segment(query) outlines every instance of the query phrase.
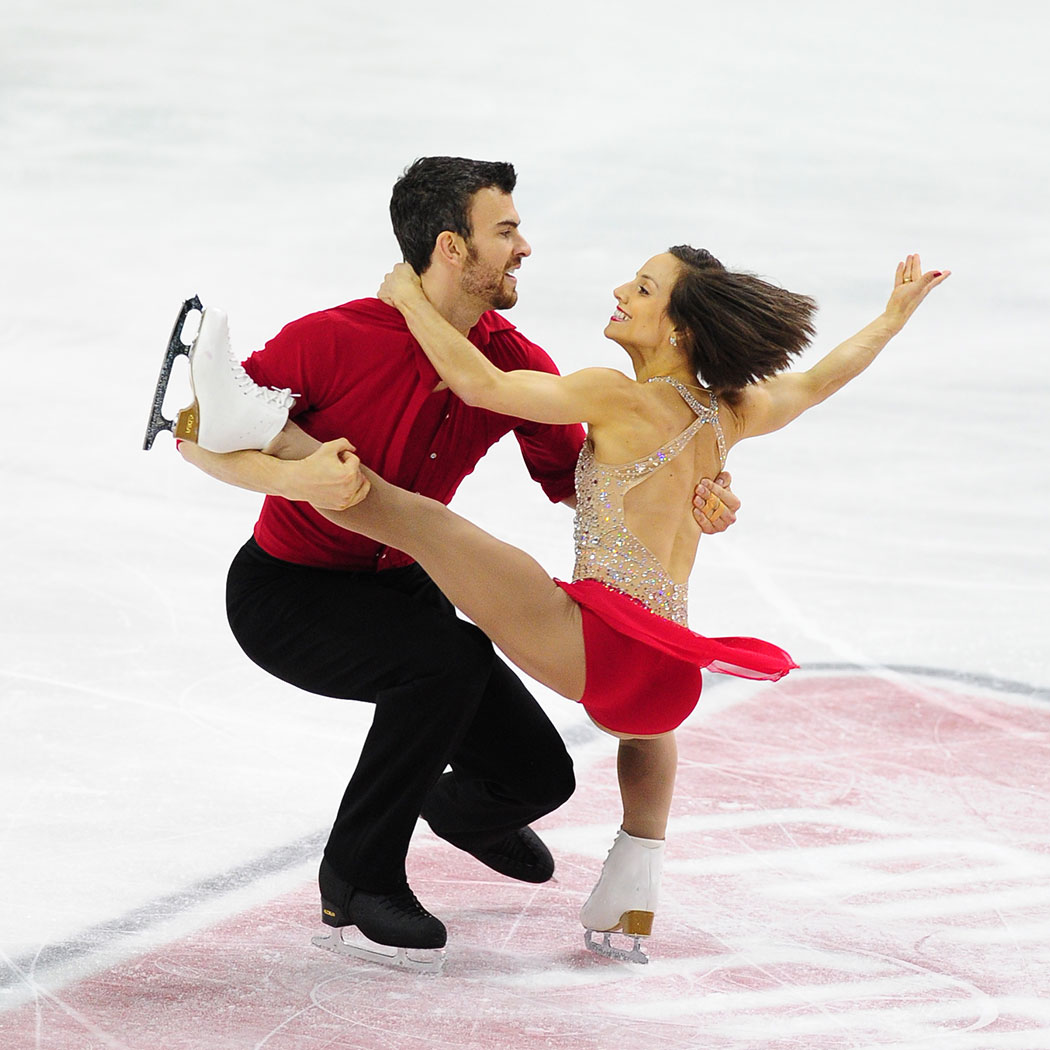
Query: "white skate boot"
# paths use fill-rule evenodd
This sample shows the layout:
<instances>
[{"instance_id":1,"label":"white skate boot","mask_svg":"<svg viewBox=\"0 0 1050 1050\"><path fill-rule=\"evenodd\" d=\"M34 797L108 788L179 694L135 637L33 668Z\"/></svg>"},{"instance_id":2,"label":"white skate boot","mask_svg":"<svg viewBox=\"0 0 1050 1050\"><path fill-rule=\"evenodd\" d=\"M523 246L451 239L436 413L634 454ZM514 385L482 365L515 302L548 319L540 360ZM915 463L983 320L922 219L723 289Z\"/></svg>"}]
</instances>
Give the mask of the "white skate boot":
<instances>
[{"instance_id":1,"label":"white skate boot","mask_svg":"<svg viewBox=\"0 0 1050 1050\"><path fill-rule=\"evenodd\" d=\"M585 944L588 949L609 958L643 964L649 961L641 946L641 938L650 936L658 898L665 844L663 840L644 839L632 836L620 829L610 850L597 883L580 913L581 922L585 928ZM631 949L615 946L610 938L615 932L634 939ZM600 942L594 938L595 932L603 935Z\"/></svg>"},{"instance_id":2,"label":"white skate boot","mask_svg":"<svg viewBox=\"0 0 1050 1050\"><path fill-rule=\"evenodd\" d=\"M185 302L171 338L155 393L153 409L144 445L148 450L158 432L165 429L172 431L176 438L192 440L207 450L221 453L247 449L262 449L283 429L294 401L291 391L262 387L254 383L234 357L231 350L226 313L215 308L202 309L199 299ZM180 354L188 355L194 401L190 407L180 410L175 421L165 419L161 410L173 360ZM186 317L193 310L202 310L200 327L191 347L182 342L180 333Z\"/></svg>"}]
</instances>

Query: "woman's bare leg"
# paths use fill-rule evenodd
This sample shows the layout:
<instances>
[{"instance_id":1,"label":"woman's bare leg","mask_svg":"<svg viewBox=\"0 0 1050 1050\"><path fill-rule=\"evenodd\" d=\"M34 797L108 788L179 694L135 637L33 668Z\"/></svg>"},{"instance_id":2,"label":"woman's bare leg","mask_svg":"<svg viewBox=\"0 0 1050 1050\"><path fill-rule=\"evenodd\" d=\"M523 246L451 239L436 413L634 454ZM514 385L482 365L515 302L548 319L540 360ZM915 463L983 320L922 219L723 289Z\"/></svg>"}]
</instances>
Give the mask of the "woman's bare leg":
<instances>
[{"instance_id":1,"label":"woman's bare leg","mask_svg":"<svg viewBox=\"0 0 1050 1050\"><path fill-rule=\"evenodd\" d=\"M637 739L621 737L618 755L618 773L624 812L622 830L617 833L595 886L581 910L580 917L583 926L592 931L620 931L635 938L650 935L658 904L665 845L664 841L677 764L677 751L674 733ZM629 961L646 962L637 940L630 950L605 943L597 946L588 936L587 944L600 953Z\"/></svg>"},{"instance_id":2,"label":"woman's bare leg","mask_svg":"<svg viewBox=\"0 0 1050 1050\"><path fill-rule=\"evenodd\" d=\"M531 556L485 532L435 500L402 490L362 468L372 487L364 500L345 511L317 510L332 522L410 554L425 570L454 605L467 615L521 670L567 698L579 701L584 689L585 665L581 614L579 608Z\"/></svg>"},{"instance_id":3,"label":"woman's bare leg","mask_svg":"<svg viewBox=\"0 0 1050 1050\"><path fill-rule=\"evenodd\" d=\"M655 737L620 739L617 760L617 770L623 806L623 830L633 836L646 839L664 839L674 787L677 764L677 747L674 732Z\"/></svg>"}]
</instances>

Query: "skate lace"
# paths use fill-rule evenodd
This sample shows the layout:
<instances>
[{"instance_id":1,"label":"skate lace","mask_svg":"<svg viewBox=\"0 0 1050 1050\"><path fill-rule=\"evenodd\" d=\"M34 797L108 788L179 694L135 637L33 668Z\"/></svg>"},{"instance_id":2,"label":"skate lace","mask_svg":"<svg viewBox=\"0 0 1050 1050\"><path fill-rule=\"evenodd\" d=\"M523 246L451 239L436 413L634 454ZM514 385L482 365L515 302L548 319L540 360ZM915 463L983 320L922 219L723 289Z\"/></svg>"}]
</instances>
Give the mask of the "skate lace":
<instances>
[{"instance_id":1,"label":"skate lace","mask_svg":"<svg viewBox=\"0 0 1050 1050\"><path fill-rule=\"evenodd\" d=\"M533 848L523 840L520 833L515 832L493 844L489 848L489 852L496 855L501 855L511 860L535 867L539 864L540 860Z\"/></svg>"},{"instance_id":2,"label":"skate lace","mask_svg":"<svg viewBox=\"0 0 1050 1050\"><path fill-rule=\"evenodd\" d=\"M291 409L298 394L293 394L290 388L281 389L261 386L253 381L241 364L235 362L233 366L236 381L241 388L265 403L271 404L283 409Z\"/></svg>"},{"instance_id":3,"label":"skate lace","mask_svg":"<svg viewBox=\"0 0 1050 1050\"><path fill-rule=\"evenodd\" d=\"M423 918L432 919L433 917L420 903L409 887L403 891L382 898L381 906L384 910L396 916L398 915L415 918Z\"/></svg>"}]
</instances>

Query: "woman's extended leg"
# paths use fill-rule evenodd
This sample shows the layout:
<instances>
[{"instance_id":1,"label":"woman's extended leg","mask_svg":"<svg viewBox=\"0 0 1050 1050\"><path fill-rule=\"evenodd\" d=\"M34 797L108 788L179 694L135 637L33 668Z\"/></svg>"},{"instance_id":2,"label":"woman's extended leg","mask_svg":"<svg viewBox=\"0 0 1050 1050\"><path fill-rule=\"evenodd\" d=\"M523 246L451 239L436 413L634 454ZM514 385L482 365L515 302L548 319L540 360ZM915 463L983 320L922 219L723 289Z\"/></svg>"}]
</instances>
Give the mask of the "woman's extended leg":
<instances>
[{"instance_id":1,"label":"woman's extended leg","mask_svg":"<svg viewBox=\"0 0 1050 1050\"><path fill-rule=\"evenodd\" d=\"M585 666L581 612L578 607L531 556L485 532L436 501L398 488L362 467L372 487L366 499L345 511L317 510L334 523L412 555L454 605L470 618L521 670L567 698L578 701L584 692Z\"/></svg>"}]
</instances>

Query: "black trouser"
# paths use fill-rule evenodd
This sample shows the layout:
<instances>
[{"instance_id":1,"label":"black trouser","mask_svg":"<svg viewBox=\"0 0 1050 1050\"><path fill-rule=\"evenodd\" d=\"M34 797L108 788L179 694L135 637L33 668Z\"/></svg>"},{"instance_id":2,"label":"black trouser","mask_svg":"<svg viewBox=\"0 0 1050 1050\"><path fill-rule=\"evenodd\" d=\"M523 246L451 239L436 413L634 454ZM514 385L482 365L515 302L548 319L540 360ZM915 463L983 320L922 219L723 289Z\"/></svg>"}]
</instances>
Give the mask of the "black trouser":
<instances>
[{"instance_id":1,"label":"black trouser","mask_svg":"<svg viewBox=\"0 0 1050 1050\"><path fill-rule=\"evenodd\" d=\"M336 871L353 885L370 892L383 892L405 885L405 858L416 819L422 814L437 834L466 846L481 846L558 808L575 790L572 762L547 716L479 629L460 618L426 573L417 565L370 574L303 567L270 557L251 539L235 556L227 580L227 610L233 633L246 654L267 672L312 693L375 703L375 715L342 801L324 854Z\"/></svg>"}]
</instances>

